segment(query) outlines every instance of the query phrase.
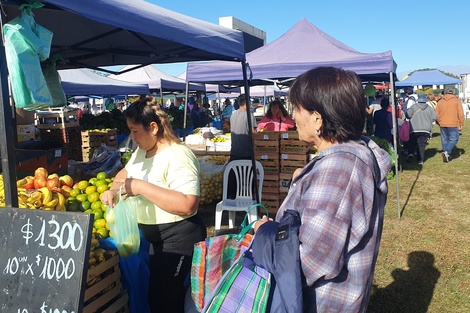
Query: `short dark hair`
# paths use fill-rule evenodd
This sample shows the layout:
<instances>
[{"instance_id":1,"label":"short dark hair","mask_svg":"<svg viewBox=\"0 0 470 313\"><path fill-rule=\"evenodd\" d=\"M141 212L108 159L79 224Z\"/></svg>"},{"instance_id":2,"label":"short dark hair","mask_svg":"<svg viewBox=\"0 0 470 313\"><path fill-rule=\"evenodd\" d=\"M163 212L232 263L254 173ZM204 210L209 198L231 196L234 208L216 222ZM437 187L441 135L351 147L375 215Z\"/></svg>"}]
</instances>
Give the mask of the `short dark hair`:
<instances>
[{"instance_id":1,"label":"short dark hair","mask_svg":"<svg viewBox=\"0 0 470 313\"><path fill-rule=\"evenodd\" d=\"M414 91L412 87L405 87L404 90L405 94L411 94L409 95L413 94Z\"/></svg>"},{"instance_id":2,"label":"short dark hair","mask_svg":"<svg viewBox=\"0 0 470 313\"><path fill-rule=\"evenodd\" d=\"M243 106L246 105L246 98L245 94L242 94L238 96L238 100L239 106Z\"/></svg>"},{"instance_id":3,"label":"short dark hair","mask_svg":"<svg viewBox=\"0 0 470 313\"><path fill-rule=\"evenodd\" d=\"M289 95L289 99L294 108L303 108L311 113L317 112L321 115L323 122L322 124L321 135L325 140L343 142L350 140L359 140L362 135L365 120L366 108L366 102L361 80L356 73L333 67L320 67L308 71L302 74L295 80L290 89Z\"/></svg>"}]
</instances>

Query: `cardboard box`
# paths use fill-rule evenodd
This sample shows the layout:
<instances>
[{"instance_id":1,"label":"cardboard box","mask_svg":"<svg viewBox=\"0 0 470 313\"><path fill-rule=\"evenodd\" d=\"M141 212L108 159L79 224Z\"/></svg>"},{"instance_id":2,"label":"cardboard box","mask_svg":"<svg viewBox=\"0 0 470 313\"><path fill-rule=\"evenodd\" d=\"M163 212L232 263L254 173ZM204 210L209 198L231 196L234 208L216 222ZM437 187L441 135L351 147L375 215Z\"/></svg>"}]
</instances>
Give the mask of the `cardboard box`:
<instances>
[{"instance_id":1,"label":"cardboard box","mask_svg":"<svg viewBox=\"0 0 470 313\"><path fill-rule=\"evenodd\" d=\"M39 167L44 167L50 174L55 173L63 175L68 173L68 160L66 147L61 147L48 150L15 149L15 154L17 177L21 178L29 175L33 176L35 170Z\"/></svg>"},{"instance_id":2,"label":"cardboard box","mask_svg":"<svg viewBox=\"0 0 470 313\"><path fill-rule=\"evenodd\" d=\"M25 125L17 125L17 138L18 142L21 142L35 139L36 131L34 124L29 124Z\"/></svg>"}]
</instances>

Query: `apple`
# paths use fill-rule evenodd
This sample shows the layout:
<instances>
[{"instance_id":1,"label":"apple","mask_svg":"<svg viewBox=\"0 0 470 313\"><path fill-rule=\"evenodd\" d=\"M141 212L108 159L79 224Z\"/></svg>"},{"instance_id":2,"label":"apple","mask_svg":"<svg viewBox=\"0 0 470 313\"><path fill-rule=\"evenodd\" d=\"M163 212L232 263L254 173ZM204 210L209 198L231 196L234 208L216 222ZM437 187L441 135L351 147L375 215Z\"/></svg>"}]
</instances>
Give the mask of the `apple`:
<instances>
[{"instance_id":1,"label":"apple","mask_svg":"<svg viewBox=\"0 0 470 313\"><path fill-rule=\"evenodd\" d=\"M47 179L50 179L55 177L59 179L59 175L56 173L52 173L54 174L49 174L47 177Z\"/></svg>"},{"instance_id":2,"label":"apple","mask_svg":"<svg viewBox=\"0 0 470 313\"><path fill-rule=\"evenodd\" d=\"M59 178L55 177L46 180L46 187L51 190L56 189L54 188L59 188L60 186Z\"/></svg>"},{"instance_id":3,"label":"apple","mask_svg":"<svg viewBox=\"0 0 470 313\"><path fill-rule=\"evenodd\" d=\"M70 195L70 191L72 190L72 187L66 185L62 185L60 188L62 192L62 193L67 199Z\"/></svg>"},{"instance_id":4,"label":"apple","mask_svg":"<svg viewBox=\"0 0 470 313\"><path fill-rule=\"evenodd\" d=\"M48 176L48 172L44 167L40 167L35 170L34 175L35 178L44 178L44 180L46 180Z\"/></svg>"},{"instance_id":5,"label":"apple","mask_svg":"<svg viewBox=\"0 0 470 313\"><path fill-rule=\"evenodd\" d=\"M34 180L34 188L37 189L41 188L46 186L46 183L47 179L43 177L36 177Z\"/></svg>"},{"instance_id":6,"label":"apple","mask_svg":"<svg viewBox=\"0 0 470 313\"><path fill-rule=\"evenodd\" d=\"M64 176L60 176L59 179L61 186L67 185L66 186L72 187L74 183L73 180L73 178L69 175L62 175Z\"/></svg>"},{"instance_id":7,"label":"apple","mask_svg":"<svg viewBox=\"0 0 470 313\"><path fill-rule=\"evenodd\" d=\"M28 181L23 185L24 188L29 190L34 189L34 180L35 180L33 176L27 176L24 178Z\"/></svg>"}]
</instances>

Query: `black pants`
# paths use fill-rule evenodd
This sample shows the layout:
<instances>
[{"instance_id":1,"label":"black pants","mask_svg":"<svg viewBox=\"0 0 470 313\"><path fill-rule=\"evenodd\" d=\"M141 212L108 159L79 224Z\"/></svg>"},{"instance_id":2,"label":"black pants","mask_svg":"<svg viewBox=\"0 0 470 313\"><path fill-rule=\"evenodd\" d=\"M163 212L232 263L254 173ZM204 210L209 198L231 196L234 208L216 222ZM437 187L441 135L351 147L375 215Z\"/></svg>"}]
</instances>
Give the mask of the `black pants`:
<instances>
[{"instance_id":1,"label":"black pants","mask_svg":"<svg viewBox=\"0 0 470 313\"><path fill-rule=\"evenodd\" d=\"M409 153L414 153L412 152L417 151L417 161L423 161L424 163L425 150L430 134L425 132L414 132L410 134L409 149Z\"/></svg>"},{"instance_id":2,"label":"black pants","mask_svg":"<svg viewBox=\"0 0 470 313\"><path fill-rule=\"evenodd\" d=\"M205 226L203 221L198 214L188 219L174 223L155 225L139 225L146 240L152 244L154 253L150 258L149 305L152 313L184 312L184 307L185 293L189 286L189 276L191 268L193 250L194 244L205 239L207 235Z\"/></svg>"}]
</instances>

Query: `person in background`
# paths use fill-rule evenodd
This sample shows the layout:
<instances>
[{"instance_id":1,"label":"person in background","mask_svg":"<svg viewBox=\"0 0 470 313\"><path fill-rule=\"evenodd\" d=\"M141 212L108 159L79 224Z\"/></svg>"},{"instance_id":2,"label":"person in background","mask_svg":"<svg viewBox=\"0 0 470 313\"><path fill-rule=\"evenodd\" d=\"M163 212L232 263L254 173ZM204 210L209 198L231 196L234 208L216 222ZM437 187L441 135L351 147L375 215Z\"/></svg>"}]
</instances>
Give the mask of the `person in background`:
<instances>
[{"instance_id":1,"label":"person in background","mask_svg":"<svg viewBox=\"0 0 470 313\"><path fill-rule=\"evenodd\" d=\"M418 94L418 102L408 109L406 116L410 121L410 135L409 146L412 151L418 150L417 157L417 161L420 166L424 163L425 149L428 141L432 134L432 129L437 117L434 109L428 105L428 99L426 94ZM406 161L410 163L413 159L413 154L409 154Z\"/></svg>"},{"instance_id":2,"label":"person in background","mask_svg":"<svg viewBox=\"0 0 470 313\"><path fill-rule=\"evenodd\" d=\"M268 110L265 115L258 124L257 131L287 131L290 129L295 127L295 123L293 119L289 115L287 111L281 101L276 99L269 102Z\"/></svg>"},{"instance_id":3,"label":"person in background","mask_svg":"<svg viewBox=\"0 0 470 313\"><path fill-rule=\"evenodd\" d=\"M224 102L224 106L221 114L222 116L223 123L222 128L225 133L227 133L231 131L230 124L230 118L234 110L230 100L227 97Z\"/></svg>"},{"instance_id":4,"label":"person in background","mask_svg":"<svg viewBox=\"0 0 470 313\"><path fill-rule=\"evenodd\" d=\"M435 110L437 105L437 101L434 99L436 99L434 95L430 90L427 94L427 98L428 100L427 104Z\"/></svg>"},{"instance_id":5,"label":"person in background","mask_svg":"<svg viewBox=\"0 0 470 313\"><path fill-rule=\"evenodd\" d=\"M187 287L185 281L190 271L194 244L206 238L206 227L198 212L200 189L200 175L199 162L193 152L174 135L166 113L158 106L150 106L144 101L138 101L130 105L124 113L130 131L130 136L138 145L127 164L116 176L110 189L102 194L102 202L112 208L118 200L119 188L128 197L139 197L142 204L136 212L140 230L153 249L150 256L149 304L152 312L184 312L184 300Z\"/></svg>"},{"instance_id":6,"label":"person in background","mask_svg":"<svg viewBox=\"0 0 470 313\"><path fill-rule=\"evenodd\" d=\"M464 114L462 105L458 97L454 95L454 87L448 87L444 89L444 94L437 104L436 108L437 122L440 127L442 150L442 157L444 162L448 163L451 159L452 150L457 144L460 136L459 132L464 128Z\"/></svg>"},{"instance_id":7,"label":"person in background","mask_svg":"<svg viewBox=\"0 0 470 313\"><path fill-rule=\"evenodd\" d=\"M299 171L293 179L287 197L278 210L275 221L269 221L265 216L255 226L256 233L253 244L260 240L265 240L267 245L277 245L279 232L266 224L279 222L286 210L299 211L301 221L299 236L300 267L306 280L303 284L303 312L366 312L380 243L383 221L384 207L387 199L388 187L386 176L391 168L391 159L387 152L380 148L371 140L362 136L363 124L365 117L365 101L361 80L354 72L332 67L319 67L300 75L291 85L289 94L290 102L294 108L294 117L300 139L317 147L318 155ZM286 256L268 255L268 259L275 260Z\"/></svg>"},{"instance_id":8,"label":"person in background","mask_svg":"<svg viewBox=\"0 0 470 313\"><path fill-rule=\"evenodd\" d=\"M392 143L393 139L392 131L393 127L393 122L392 113L388 110L390 105L389 104L389 98L382 98L380 104L381 106L381 110L376 110L373 116L374 124L374 136L385 139L390 143Z\"/></svg>"},{"instance_id":9,"label":"person in background","mask_svg":"<svg viewBox=\"0 0 470 313\"><path fill-rule=\"evenodd\" d=\"M405 87L404 90L404 100L402 108L403 113L405 117L405 122L409 122L407 118L406 117L406 113L409 108L414 105L417 101L418 96L414 93L414 91L412 87ZM414 154L418 151L412 151L409 147L409 140L407 141L402 141L403 147L402 154L406 155L413 154Z\"/></svg>"},{"instance_id":10,"label":"person in background","mask_svg":"<svg viewBox=\"0 0 470 313\"><path fill-rule=\"evenodd\" d=\"M230 118L231 136L231 149L229 161L240 160L251 160L253 151L253 139L250 133L250 129L248 124L248 120L246 103L246 99L244 93L238 97L239 109L233 112ZM232 172L233 175L229 175L228 189L228 198L234 198L236 190L235 185L236 183L235 176ZM252 112L250 112L251 124L251 132L255 134L257 124L254 116Z\"/></svg>"}]
</instances>

